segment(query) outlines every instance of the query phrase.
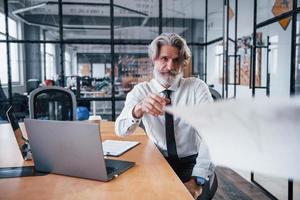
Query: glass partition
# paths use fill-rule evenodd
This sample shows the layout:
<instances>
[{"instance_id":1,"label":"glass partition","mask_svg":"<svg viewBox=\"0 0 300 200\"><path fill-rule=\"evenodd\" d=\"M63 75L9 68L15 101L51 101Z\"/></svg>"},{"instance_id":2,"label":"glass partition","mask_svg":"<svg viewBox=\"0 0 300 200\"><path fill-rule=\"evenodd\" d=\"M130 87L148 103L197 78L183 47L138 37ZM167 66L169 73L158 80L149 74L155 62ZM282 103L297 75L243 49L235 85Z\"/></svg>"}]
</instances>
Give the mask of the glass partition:
<instances>
[{"instance_id":1,"label":"glass partition","mask_svg":"<svg viewBox=\"0 0 300 200\"><path fill-rule=\"evenodd\" d=\"M12 0L8 0L9 17L22 25L22 38L17 38L29 41L57 40L59 39L59 21L58 4L58 0L50 1L43 0L41 1L36 1L26 0L21 2ZM16 40L16 38L12 37L11 40ZM14 24L8 26L13 28ZM44 30L47 30L47 34L44 33Z\"/></svg>"}]
</instances>

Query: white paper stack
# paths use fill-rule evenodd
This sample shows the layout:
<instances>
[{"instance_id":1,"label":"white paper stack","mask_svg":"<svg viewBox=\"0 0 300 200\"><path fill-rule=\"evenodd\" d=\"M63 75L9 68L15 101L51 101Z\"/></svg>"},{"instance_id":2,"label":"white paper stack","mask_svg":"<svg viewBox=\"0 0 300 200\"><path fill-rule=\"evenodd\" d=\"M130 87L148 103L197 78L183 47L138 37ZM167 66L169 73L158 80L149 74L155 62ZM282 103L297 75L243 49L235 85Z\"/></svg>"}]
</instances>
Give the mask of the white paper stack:
<instances>
[{"instance_id":1,"label":"white paper stack","mask_svg":"<svg viewBox=\"0 0 300 200\"><path fill-rule=\"evenodd\" d=\"M104 155L109 156L119 156L126 152L134 147L140 143L136 141L126 141L110 140L106 140L102 143L103 149L103 151Z\"/></svg>"}]
</instances>

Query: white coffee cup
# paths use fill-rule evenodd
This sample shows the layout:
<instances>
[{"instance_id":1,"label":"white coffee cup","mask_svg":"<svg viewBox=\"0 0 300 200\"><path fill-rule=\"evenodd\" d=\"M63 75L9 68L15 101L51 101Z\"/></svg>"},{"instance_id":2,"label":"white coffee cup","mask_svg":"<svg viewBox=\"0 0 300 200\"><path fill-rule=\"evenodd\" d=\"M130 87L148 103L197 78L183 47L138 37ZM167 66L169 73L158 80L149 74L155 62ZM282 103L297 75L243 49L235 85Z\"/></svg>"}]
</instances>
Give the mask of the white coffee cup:
<instances>
[{"instance_id":1,"label":"white coffee cup","mask_svg":"<svg viewBox=\"0 0 300 200\"><path fill-rule=\"evenodd\" d=\"M101 116L95 115L91 115L93 116L89 116L89 121L100 124L101 120L102 120Z\"/></svg>"}]
</instances>

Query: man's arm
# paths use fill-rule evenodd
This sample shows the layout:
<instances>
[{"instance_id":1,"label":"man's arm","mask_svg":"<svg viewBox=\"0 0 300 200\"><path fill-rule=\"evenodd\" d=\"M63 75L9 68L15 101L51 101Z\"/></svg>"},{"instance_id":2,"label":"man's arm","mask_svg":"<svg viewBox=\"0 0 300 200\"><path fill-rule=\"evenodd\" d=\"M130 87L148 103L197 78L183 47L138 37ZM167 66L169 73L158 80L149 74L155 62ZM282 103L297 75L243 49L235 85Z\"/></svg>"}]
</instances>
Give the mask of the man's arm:
<instances>
[{"instance_id":1,"label":"man's arm","mask_svg":"<svg viewBox=\"0 0 300 200\"><path fill-rule=\"evenodd\" d=\"M158 116L163 114L163 108L170 100L159 96L158 94L151 93L144 95L139 89L140 85L137 85L127 96L124 107L120 115L116 120L115 131L119 136L123 136L128 135L133 133L140 123L141 119L145 113L149 114L153 116Z\"/></svg>"},{"instance_id":2,"label":"man's arm","mask_svg":"<svg viewBox=\"0 0 300 200\"><path fill-rule=\"evenodd\" d=\"M198 156L196 160L196 164L193 169L192 176L193 177L201 177L205 179L206 179L212 175L214 170L214 166L211 161L207 145L202 141L201 141L198 153Z\"/></svg>"},{"instance_id":3,"label":"man's arm","mask_svg":"<svg viewBox=\"0 0 300 200\"><path fill-rule=\"evenodd\" d=\"M146 113L151 114L149 115L156 116L163 115L164 111L163 112L163 108L166 104L170 102L170 100L159 96L158 94L153 93L149 93L144 99L133 108L132 113L135 118L140 118Z\"/></svg>"},{"instance_id":4,"label":"man's arm","mask_svg":"<svg viewBox=\"0 0 300 200\"><path fill-rule=\"evenodd\" d=\"M138 118L137 118L133 116L132 112L134 108L141 100L142 96L139 92L137 87L140 87L137 85L128 93L126 98L124 107L121 113L117 119L116 118L115 129L115 133L119 136L124 136L132 134L139 125L142 117Z\"/></svg>"}]
</instances>

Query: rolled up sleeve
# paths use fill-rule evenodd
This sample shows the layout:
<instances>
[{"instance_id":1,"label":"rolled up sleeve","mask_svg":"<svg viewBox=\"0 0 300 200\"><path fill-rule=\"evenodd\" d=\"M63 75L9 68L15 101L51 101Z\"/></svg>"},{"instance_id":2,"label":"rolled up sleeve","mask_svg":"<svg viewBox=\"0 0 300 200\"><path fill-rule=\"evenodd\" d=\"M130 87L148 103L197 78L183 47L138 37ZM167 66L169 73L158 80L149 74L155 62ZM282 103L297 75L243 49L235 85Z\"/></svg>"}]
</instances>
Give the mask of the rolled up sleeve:
<instances>
[{"instance_id":1,"label":"rolled up sleeve","mask_svg":"<svg viewBox=\"0 0 300 200\"><path fill-rule=\"evenodd\" d=\"M141 119L134 118L132 114L132 112L134 108L142 99L139 94L138 87L138 85L134 87L131 92L128 93L125 101L125 105L121 113L117 119L116 118L115 129L115 133L119 136L124 136L132 134L136 129L139 125L141 121Z\"/></svg>"},{"instance_id":2,"label":"rolled up sleeve","mask_svg":"<svg viewBox=\"0 0 300 200\"><path fill-rule=\"evenodd\" d=\"M196 161L196 163L193 169L192 174L193 177L200 177L205 178L205 179L209 177L213 174L215 167L211 161L207 145L202 141L199 148L198 155Z\"/></svg>"}]
</instances>

